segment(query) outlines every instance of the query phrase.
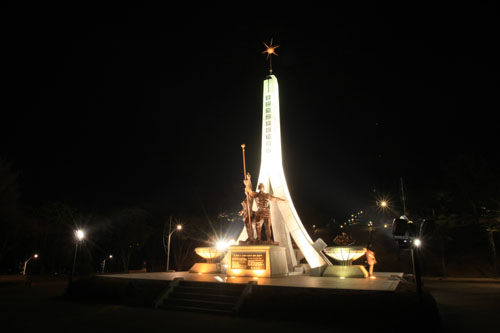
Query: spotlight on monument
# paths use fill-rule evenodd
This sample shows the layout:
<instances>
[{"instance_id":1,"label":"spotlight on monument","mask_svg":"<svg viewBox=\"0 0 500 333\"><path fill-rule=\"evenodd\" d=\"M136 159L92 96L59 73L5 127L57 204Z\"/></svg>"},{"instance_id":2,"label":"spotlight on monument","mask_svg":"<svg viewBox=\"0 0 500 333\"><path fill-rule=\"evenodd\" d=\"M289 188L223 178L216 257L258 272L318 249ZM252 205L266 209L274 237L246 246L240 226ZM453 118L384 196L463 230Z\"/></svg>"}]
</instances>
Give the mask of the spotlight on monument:
<instances>
[{"instance_id":1,"label":"spotlight on monument","mask_svg":"<svg viewBox=\"0 0 500 333\"><path fill-rule=\"evenodd\" d=\"M229 241L221 240L220 240L216 242L216 249L220 251L224 251L228 249L230 245Z\"/></svg>"}]
</instances>

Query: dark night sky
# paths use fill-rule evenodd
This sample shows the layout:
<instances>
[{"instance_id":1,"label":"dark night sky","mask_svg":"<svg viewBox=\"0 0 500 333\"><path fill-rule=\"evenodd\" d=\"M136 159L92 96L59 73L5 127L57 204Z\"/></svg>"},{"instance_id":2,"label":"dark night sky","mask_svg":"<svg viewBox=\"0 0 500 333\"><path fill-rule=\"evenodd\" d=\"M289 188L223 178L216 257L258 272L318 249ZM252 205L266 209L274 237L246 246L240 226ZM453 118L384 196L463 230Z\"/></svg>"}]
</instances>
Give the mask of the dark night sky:
<instances>
[{"instance_id":1,"label":"dark night sky","mask_svg":"<svg viewBox=\"0 0 500 333\"><path fill-rule=\"evenodd\" d=\"M497 164L497 123L491 119L498 110L496 80L498 18L493 3L459 8L456 2L452 7L394 7L374 5L368 7L281 11L223 14L218 8L174 10L154 8L12 8L2 12L2 126L0 156L6 157L20 173L22 199L27 203L45 199L66 201L86 211L99 211L118 206L141 205L155 209L200 211L203 206L212 212L238 208L243 196L241 142L247 145L248 170L257 176L260 160L260 138L262 82L267 72L263 44L273 36L279 56L272 63L280 85L281 120L285 170L292 197L299 211L313 207L321 213L341 217L373 201L373 191L397 194L399 177L404 177L409 193L424 192L442 177L439 164L459 154L481 153Z\"/></svg>"}]
</instances>

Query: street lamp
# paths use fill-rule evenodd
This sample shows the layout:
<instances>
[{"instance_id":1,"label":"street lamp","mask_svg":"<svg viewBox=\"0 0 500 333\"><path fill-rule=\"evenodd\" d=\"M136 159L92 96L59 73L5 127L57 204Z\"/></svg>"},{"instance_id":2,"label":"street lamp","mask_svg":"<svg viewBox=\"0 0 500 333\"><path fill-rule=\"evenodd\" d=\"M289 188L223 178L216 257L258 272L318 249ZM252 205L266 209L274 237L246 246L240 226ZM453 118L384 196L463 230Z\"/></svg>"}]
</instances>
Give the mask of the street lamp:
<instances>
[{"instance_id":1,"label":"street lamp","mask_svg":"<svg viewBox=\"0 0 500 333\"><path fill-rule=\"evenodd\" d=\"M170 251L170 247L171 237L174 232L182 230L182 225L178 224L175 229L171 230L172 219L170 216L169 229L168 241L167 260L167 265L166 270L168 273L169 269Z\"/></svg>"},{"instance_id":2,"label":"street lamp","mask_svg":"<svg viewBox=\"0 0 500 333\"><path fill-rule=\"evenodd\" d=\"M26 275L26 270L28 262L33 258L36 258L34 259L38 258L38 254L35 254L29 258L24 262L24 266L22 275Z\"/></svg>"},{"instance_id":3,"label":"street lamp","mask_svg":"<svg viewBox=\"0 0 500 333\"><path fill-rule=\"evenodd\" d=\"M373 222L371 221L368 222L369 232L369 244L373 243L372 242L372 236L373 226Z\"/></svg>"},{"instance_id":4,"label":"street lamp","mask_svg":"<svg viewBox=\"0 0 500 333\"><path fill-rule=\"evenodd\" d=\"M72 270L70 277L70 282L71 284L74 274L77 255L79 243L85 238L85 234L84 234L83 230L79 229L75 231L75 236L77 239L76 243L75 244L75 250L73 263Z\"/></svg>"},{"instance_id":5,"label":"street lamp","mask_svg":"<svg viewBox=\"0 0 500 333\"><path fill-rule=\"evenodd\" d=\"M105 266L106 260L114 258L113 257L113 255L111 254L107 257L109 258L105 258L102 263L101 266L102 264L102 273L106 272L105 271Z\"/></svg>"}]
</instances>

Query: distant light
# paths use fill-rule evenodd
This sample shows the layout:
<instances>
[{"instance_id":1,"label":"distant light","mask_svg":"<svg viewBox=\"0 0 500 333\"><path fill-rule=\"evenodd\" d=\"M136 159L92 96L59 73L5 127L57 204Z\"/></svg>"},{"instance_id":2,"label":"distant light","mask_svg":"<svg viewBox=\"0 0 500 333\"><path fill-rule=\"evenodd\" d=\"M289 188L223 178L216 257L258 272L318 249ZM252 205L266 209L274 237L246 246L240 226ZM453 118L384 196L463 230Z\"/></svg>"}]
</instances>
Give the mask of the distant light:
<instances>
[{"instance_id":1,"label":"distant light","mask_svg":"<svg viewBox=\"0 0 500 333\"><path fill-rule=\"evenodd\" d=\"M34 254L34 258L38 258L38 254Z\"/></svg>"},{"instance_id":2,"label":"distant light","mask_svg":"<svg viewBox=\"0 0 500 333\"><path fill-rule=\"evenodd\" d=\"M340 279L345 279L345 277L341 276Z\"/></svg>"},{"instance_id":3,"label":"distant light","mask_svg":"<svg viewBox=\"0 0 500 333\"><path fill-rule=\"evenodd\" d=\"M77 239L81 241L85 236L84 232L83 231L79 229L80 230L77 230L75 234L76 234L76 237L79 238Z\"/></svg>"},{"instance_id":4,"label":"distant light","mask_svg":"<svg viewBox=\"0 0 500 333\"><path fill-rule=\"evenodd\" d=\"M182 230L183 226L182 228L182 225L178 225L176 226L177 230Z\"/></svg>"},{"instance_id":5,"label":"distant light","mask_svg":"<svg viewBox=\"0 0 500 333\"><path fill-rule=\"evenodd\" d=\"M388 205L387 201L383 200L380 202L380 206L383 207L387 207Z\"/></svg>"},{"instance_id":6,"label":"distant light","mask_svg":"<svg viewBox=\"0 0 500 333\"><path fill-rule=\"evenodd\" d=\"M414 243L416 247L420 247L421 245L421 240L417 238L414 240Z\"/></svg>"},{"instance_id":7,"label":"distant light","mask_svg":"<svg viewBox=\"0 0 500 333\"><path fill-rule=\"evenodd\" d=\"M111 260L113 257L113 255L110 254L109 257Z\"/></svg>"},{"instance_id":8,"label":"distant light","mask_svg":"<svg viewBox=\"0 0 500 333\"><path fill-rule=\"evenodd\" d=\"M389 226L386 224L384 224L384 228L387 228Z\"/></svg>"},{"instance_id":9,"label":"distant light","mask_svg":"<svg viewBox=\"0 0 500 333\"><path fill-rule=\"evenodd\" d=\"M224 282L224 281L220 276L216 276L213 278L220 282Z\"/></svg>"}]
</instances>

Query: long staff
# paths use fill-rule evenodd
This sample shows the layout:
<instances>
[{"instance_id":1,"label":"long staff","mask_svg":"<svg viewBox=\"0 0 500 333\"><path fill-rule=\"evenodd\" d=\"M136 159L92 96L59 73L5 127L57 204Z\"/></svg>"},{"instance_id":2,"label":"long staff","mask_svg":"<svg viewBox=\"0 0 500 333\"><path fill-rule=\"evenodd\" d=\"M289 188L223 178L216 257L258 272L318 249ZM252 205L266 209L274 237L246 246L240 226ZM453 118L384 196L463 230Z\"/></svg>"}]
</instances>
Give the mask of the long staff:
<instances>
[{"instance_id":1,"label":"long staff","mask_svg":"<svg viewBox=\"0 0 500 333\"><path fill-rule=\"evenodd\" d=\"M251 210L249 197L247 191L245 191L246 195L247 207L247 211L249 224L251 227ZM246 164L245 159L245 144L241 144L243 160L244 175L244 179L247 180ZM249 235L247 236L251 239L253 239L253 235Z\"/></svg>"}]
</instances>

